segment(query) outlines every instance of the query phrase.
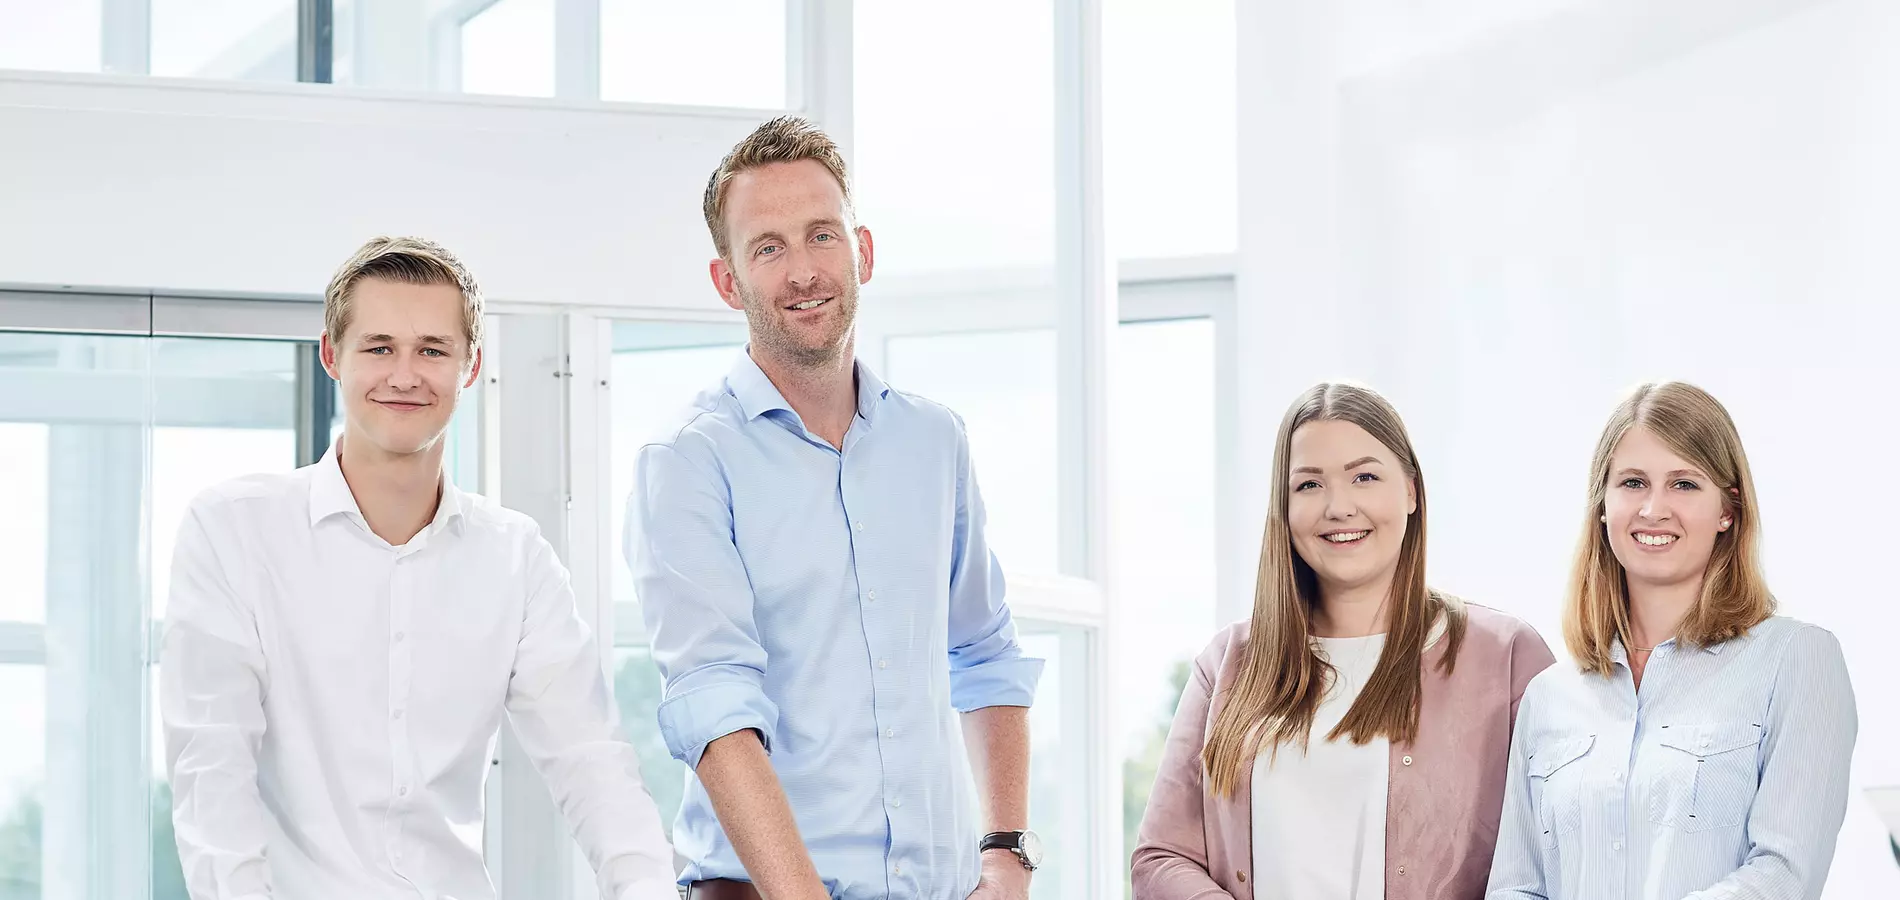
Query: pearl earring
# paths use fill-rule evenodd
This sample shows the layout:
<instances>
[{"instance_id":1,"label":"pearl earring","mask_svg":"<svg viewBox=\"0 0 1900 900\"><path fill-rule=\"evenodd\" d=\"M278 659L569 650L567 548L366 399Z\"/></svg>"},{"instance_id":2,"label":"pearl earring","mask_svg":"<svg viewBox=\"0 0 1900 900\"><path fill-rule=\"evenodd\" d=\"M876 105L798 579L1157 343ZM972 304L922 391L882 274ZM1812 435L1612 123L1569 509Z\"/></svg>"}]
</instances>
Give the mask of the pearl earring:
<instances>
[{"instance_id":1,"label":"pearl earring","mask_svg":"<svg viewBox=\"0 0 1900 900\"><path fill-rule=\"evenodd\" d=\"M1602 514L1604 515L1600 515L1600 520L1605 523L1607 523L1607 514Z\"/></svg>"}]
</instances>

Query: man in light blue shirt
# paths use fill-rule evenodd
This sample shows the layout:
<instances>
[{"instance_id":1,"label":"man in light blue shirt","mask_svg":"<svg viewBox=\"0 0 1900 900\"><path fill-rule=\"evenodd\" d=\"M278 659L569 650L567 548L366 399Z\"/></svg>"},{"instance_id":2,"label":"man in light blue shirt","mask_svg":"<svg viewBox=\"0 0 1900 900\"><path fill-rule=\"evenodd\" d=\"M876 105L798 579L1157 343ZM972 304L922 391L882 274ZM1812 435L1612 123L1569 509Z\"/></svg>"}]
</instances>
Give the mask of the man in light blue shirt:
<instances>
[{"instance_id":1,"label":"man in light blue shirt","mask_svg":"<svg viewBox=\"0 0 1900 900\"><path fill-rule=\"evenodd\" d=\"M1005 598L1001 571L984 538L984 513L961 420L947 408L888 387L853 357L858 287L873 274L871 232L855 223L844 162L834 143L810 123L786 116L764 124L723 159L706 191L705 214L718 254L709 269L722 299L747 315L751 342L725 379L638 452L635 490L628 502L627 554L666 691L658 722L670 752L693 770L674 833L690 897L789 900L896 898L1023 900L1041 850L1027 827L1028 711L1043 662L1023 656Z\"/></svg>"}]
</instances>

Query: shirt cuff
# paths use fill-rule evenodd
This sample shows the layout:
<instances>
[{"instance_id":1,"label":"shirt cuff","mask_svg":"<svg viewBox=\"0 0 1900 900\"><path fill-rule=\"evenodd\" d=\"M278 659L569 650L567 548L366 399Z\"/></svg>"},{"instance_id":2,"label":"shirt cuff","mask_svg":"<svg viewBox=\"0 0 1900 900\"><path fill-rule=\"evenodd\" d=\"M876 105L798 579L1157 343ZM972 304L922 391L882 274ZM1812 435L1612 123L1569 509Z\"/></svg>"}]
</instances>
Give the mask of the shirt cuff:
<instances>
[{"instance_id":1,"label":"shirt cuff","mask_svg":"<svg viewBox=\"0 0 1900 900\"><path fill-rule=\"evenodd\" d=\"M777 708L758 688L747 684L725 683L705 685L666 700L658 708L658 723L669 753L695 770L707 745L714 740L745 729L757 729L768 755L773 745L777 715Z\"/></svg>"},{"instance_id":2,"label":"shirt cuff","mask_svg":"<svg viewBox=\"0 0 1900 900\"><path fill-rule=\"evenodd\" d=\"M1031 707L1044 665L1044 660L1027 657L994 660L951 672L950 678L952 706L962 713L993 706Z\"/></svg>"}]
</instances>

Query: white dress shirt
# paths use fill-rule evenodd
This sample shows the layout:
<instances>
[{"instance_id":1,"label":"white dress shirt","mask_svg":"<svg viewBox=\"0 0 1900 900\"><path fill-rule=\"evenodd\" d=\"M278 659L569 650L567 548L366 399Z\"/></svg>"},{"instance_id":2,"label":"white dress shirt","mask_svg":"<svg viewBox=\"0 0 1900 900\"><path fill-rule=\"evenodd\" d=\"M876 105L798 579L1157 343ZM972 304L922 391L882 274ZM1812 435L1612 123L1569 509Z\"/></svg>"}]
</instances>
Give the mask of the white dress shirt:
<instances>
[{"instance_id":1,"label":"white dress shirt","mask_svg":"<svg viewBox=\"0 0 1900 900\"><path fill-rule=\"evenodd\" d=\"M368 529L332 449L319 463L285 475L254 475L211 488L193 501L178 538L162 657L161 704L178 850L193 900L398 900L491 900L496 896L482 859L483 787L504 710L611 899L676 900L672 855L631 746L617 739L613 708L595 644L576 610L567 573L531 519L445 484L434 520L404 546L392 547Z\"/></svg>"},{"instance_id":2,"label":"white dress shirt","mask_svg":"<svg viewBox=\"0 0 1900 900\"><path fill-rule=\"evenodd\" d=\"M1334 669L1334 679L1317 710L1306 750L1297 743L1280 744L1277 754L1265 748L1256 755L1252 787L1253 854L1256 900L1384 900L1385 842L1390 743L1383 735L1363 744L1325 738L1348 712L1376 668L1385 642L1384 633L1365 637L1313 639Z\"/></svg>"}]
</instances>

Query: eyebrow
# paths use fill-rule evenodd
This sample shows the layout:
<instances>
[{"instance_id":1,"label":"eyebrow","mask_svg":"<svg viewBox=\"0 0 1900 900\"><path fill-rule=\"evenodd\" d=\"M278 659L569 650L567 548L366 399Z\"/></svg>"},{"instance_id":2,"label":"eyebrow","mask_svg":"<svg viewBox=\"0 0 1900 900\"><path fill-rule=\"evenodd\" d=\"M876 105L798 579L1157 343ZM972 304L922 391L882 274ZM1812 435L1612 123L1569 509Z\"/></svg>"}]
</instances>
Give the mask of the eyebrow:
<instances>
[{"instance_id":1,"label":"eyebrow","mask_svg":"<svg viewBox=\"0 0 1900 900\"><path fill-rule=\"evenodd\" d=\"M804 227L808 231L825 228L842 232L847 229L841 220L833 218L824 218L811 221ZM767 231L752 238L744 246L749 251L769 240L785 240L784 234L777 231Z\"/></svg>"},{"instance_id":2,"label":"eyebrow","mask_svg":"<svg viewBox=\"0 0 1900 900\"><path fill-rule=\"evenodd\" d=\"M423 335L418 338L419 343L426 345L447 346L453 346L453 340L448 337L439 335ZM359 344L384 343L395 343L396 339L390 334L364 334L359 340Z\"/></svg>"},{"instance_id":3,"label":"eyebrow","mask_svg":"<svg viewBox=\"0 0 1900 900\"><path fill-rule=\"evenodd\" d=\"M1665 473L1665 477L1672 477L1691 476L1703 478L1710 478L1706 474L1697 469L1678 469ZM1627 467L1614 473L1618 476L1629 475L1648 476L1646 472L1639 468Z\"/></svg>"},{"instance_id":4,"label":"eyebrow","mask_svg":"<svg viewBox=\"0 0 1900 900\"><path fill-rule=\"evenodd\" d=\"M1346 464L1342 469L1349 471L1367 464L1383 464L1378 458L1371 456L1366 456ZM1324 474L1320 468L1311 466L1304 466L1293 469L1294 474Z\"/></svg>"}]
</instances>

